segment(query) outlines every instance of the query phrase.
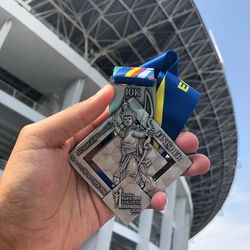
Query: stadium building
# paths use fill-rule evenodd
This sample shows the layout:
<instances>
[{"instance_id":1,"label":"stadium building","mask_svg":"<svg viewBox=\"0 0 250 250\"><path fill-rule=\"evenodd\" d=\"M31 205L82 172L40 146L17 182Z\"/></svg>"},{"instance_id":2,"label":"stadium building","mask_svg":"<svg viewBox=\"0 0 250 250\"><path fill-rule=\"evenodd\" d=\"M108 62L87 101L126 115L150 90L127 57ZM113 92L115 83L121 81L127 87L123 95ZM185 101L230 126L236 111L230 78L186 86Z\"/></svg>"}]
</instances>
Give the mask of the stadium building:
<instances>
[{"instance_id":1,"label":"stadium building","mask_svg":"<svg viewBox=\"0 0 250 250\"><path fill-rule=\"evenodd\" d=\"M199 91L203 95L193 115L185 127L198 135L200 142L199 152L208 156L211 161L211 169L206 175L188 178L182 177L167 189L169 203L166 211L160 212L150 210L144 211L138 219L126 226L114 219L107 223L82 249L120 249L153 249L181 250L188 248L188 240L202 230L216 215L226 199L234 177L237 155L237 134L233 107L224 72L222 59L212 36L207 30L195 5L193 0L40 0L6 0L0 2L0 165L3 170L20 129L26 124L40 120L76 102L85 99L106 84L115 65L138 65L168 49L175 49L180 55L180 68L181 78Z\"/></svg>"}]
</instances>

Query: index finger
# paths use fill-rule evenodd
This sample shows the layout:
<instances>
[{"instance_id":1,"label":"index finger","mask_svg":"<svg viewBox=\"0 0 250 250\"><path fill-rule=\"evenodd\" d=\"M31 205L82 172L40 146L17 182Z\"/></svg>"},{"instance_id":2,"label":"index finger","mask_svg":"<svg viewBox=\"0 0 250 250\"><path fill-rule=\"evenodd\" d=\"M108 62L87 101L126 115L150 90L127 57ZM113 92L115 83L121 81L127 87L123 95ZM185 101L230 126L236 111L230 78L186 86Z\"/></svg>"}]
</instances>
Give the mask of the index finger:
<instances>
[{"instance_id":1,"label":"index finger","mask_svg":"<svg viewBox=\"0 0 250 250\"><path fill-rule=\"evenodd\" d=\"M58 146L64 143L68 139L74 135L82 129L87 126L103 113L105 109L111 102L114 96L114 88L108 84L93 96L86 100L82 102L76 104L39 122L35 124L35 128L38 136L47 144L51 146Z\"/></svg>"}]
</instances>

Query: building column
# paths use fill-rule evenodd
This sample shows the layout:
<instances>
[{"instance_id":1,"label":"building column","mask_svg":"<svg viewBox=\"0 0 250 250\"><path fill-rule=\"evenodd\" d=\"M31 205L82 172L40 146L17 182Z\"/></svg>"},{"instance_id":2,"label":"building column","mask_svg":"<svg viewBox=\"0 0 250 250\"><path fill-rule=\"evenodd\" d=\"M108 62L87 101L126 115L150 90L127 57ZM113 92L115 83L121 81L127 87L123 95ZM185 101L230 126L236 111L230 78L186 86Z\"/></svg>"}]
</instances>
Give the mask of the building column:
<instances>
[{"instance_id":1,"label":"building column","mask_svg":"<svg viewBox=\"0 0 250 250\"><path fill-rule=\"evenodd\" d=\"M115 218L112 218L112 219L99 229L97 233L90 238L79 250L109 250L110 246L113 229L114 223Z\"/></svg>"},{"instance_id":2,"label":"building column","mask_svg":"<svg viewBox=\"0 0 250 250\"><path fill-rule=\"evenodd\" d=\"M48 105L50 108L52 114L54 114L58 112L62 109L62 105L60 104L58 96L54 94L52 94L48 96L44 102L40 102L45 106Z\"/></svg>"},{"instance_id":3,"label":"building column","mask_svg":"<svg viewBox=\"0 0 250 250\"><path fill-rule=\"evenodd\" d=\"M187 233L186 226L190 226L190 224L186 225L185 226L186 221L185 216L186 218L186 198L182 196L177 196L176 202L175 215L174 214L175 221L175 230L173 240L173 249L170 250L184 250L184 246L186 245L185 241L187 241L187 235L184 235Z\"/></svg>"},{"instance_id":4,"label":"building column","mask_svg":"<svg viewBox=\"0 0 250 250\"><path fill-rule=\"evenodd\" d=\"M12 26L12 21L10 20L7 21L6 20L1 28L0 33L0 50L1 50L4 43L7 37Z\"/></svg>"},{"instance_id":5,"label":"building column","mask_svg":"<svg viewBox=\"0 0 250 250\"><path fill-rule=\"evenodd\" d=\"M176 191L176 187L177 183L175 182L174 182L166 189L167 195L168 200L167 207L163 213L161 229L160 244L160 249L165 250L171 250L172 232L173 228L174 214L175 209Z\"/></svg>"},{"instance_id":6,"label":"building column","mask_svg":"<svg viewBox=\"0 0 250 250\"><path fill-rule=\"evenodd\" d=\"M149 244L150 240L151 230L153 218L153 210L151 209L145 209L141 214L139 220L138 243L136 249L137 250L148 250L149 248Z\"/></svg>"},{"instance_id":7,"label":"building column","mask_svg":"<svg viewBox=\"0 0 250 250\"><path fill-rule=\"evenodd\" d=\"M85 82L84 79L78 79L78 80L68 86L65 92L64 101L63 99L62 109L64 109L80 101L81 101L81 97L85 86Z\"/></svg>"},{"instance_id":8,"label":"building column","mask_svg":"<svg viewBox=\"0 0 250 250\"><path fill-rule=\"evenodd\" d=\"M188 249L189 238L190 234L191 224L192 223L191 218L191 214L187 212L186 211L185 218L184 227L183 232L184 230L183 241L183 249L186 250Z\"/></svg>"}]
</instances>

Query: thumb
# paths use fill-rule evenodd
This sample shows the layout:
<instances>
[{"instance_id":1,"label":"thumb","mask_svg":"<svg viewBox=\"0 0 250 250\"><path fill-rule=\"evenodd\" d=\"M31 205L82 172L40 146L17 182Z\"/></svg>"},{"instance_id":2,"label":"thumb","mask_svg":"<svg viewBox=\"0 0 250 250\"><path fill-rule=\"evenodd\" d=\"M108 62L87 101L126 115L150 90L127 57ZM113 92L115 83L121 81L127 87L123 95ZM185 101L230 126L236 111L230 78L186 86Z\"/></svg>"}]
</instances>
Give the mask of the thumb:
<instances>
[{"instance_id":1,"label":"thumb","mask_svg":"<svg viewBox=\"0 0 250 250\"><path fill-rule=\"evenodd\" d=\"M43 140L43 142L50 146L60 146L68 139L95 120L98 117L102 114L105 109L111 102L114 96L114 89L109 83L93 96L86 100L82 102L76 104L64 110L41 121L34 124L34 129L38 137Z\"/></svg>"}]
</instances>

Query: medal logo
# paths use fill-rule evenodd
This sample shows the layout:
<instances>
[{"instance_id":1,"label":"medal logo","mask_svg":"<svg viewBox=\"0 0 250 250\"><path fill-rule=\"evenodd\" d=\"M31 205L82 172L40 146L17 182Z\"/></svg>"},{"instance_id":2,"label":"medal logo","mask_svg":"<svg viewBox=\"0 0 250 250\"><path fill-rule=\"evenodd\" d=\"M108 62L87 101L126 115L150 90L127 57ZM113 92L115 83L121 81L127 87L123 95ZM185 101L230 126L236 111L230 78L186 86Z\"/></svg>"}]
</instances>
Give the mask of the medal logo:
<instances>
[{"instance_id":1,"label":"medal logo","mask_svg":"<svg viewBox=\"0 0 250 250\"><path fill-rule=\"evenodd\" d=\"M131 213L134 214L140 213L142 210L142 198L141 196L137 196L131 193L126 193L122 191L124 190L120 187L117 192L113 192L114 202L115 209L116 208L121 209L130 209Z\"/></svg>"}]
</instances>

